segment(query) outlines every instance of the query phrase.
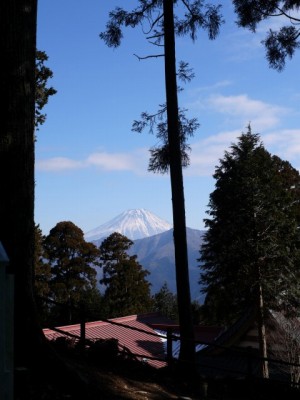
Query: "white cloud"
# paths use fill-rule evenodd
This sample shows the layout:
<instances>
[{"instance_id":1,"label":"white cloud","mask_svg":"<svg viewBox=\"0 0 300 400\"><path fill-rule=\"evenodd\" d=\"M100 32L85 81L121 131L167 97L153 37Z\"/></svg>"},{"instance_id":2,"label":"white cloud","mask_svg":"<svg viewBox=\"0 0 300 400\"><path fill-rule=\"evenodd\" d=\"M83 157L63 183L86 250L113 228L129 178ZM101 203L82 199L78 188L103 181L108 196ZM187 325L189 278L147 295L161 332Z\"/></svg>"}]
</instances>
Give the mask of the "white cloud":
<instances>
[{"instance_id":1,"label":"white cloud","mask_svg":"<svg viewBox=\"0 0 300 400\"><path fill-rule=\"evenodd\" d=\"M49 172L62 172L68 170L76 170L86 168L96 168L103 171L130 171L136 174L141 175L147 173L147 165L149 156L147 149L139 149L126 153L119 153L99 152L90 154L86 159L79 161L63 157L56 157L37 161L36 164L37 170Z\"/></svg>"},{"instance_id":2,"label":"white cloud","mask_svg":"<svg viewBox=\"0 0 300 400\"><path fill-rule=\"evenodd\" d=\"M137 175L144 176L148 174L147 169L149 154L147 149L137 149L130 153L111 153L105 152L93 153L87 157L84 161L76 161L71 159L60 157L37 161L37 169L43 171L62 172L62 171L96 167L103 171L130 171ZM224 157L224 152L229 149L232 143L236 143L238 138L242 132L238 129L223 131L194 143L191 145L192 149L190 156L191 162L190 166L184 170L184 176L212 176L215 170L215 166L219 164L219 160ZM272 154L276 154L282 159L290 161L293 166L299 169L300 165L300 129L283 130L285 129L259 135L262 141L267 150Z\"/></svg>"},{"instance_id":3,"label":"white cloud","mask_svg":"<svg viewBox=\"0 0 300 400\"><path fill-rule=\"evenodd\" d=\"M85 163L81 161L72 160L72 159L64 157L55 157L53 158L41 160L37 160L36 165L37 169L41 171L48 171L57 172L69 170L80 169L84 167L85 167Z\"/></svg>"},{"instance_id":4,"label":"white cloud","mask_svg":"<svg viewBox=\"0 0 300 400\"><path fill-rule=\"evenodd\" d=\"M183 173L187 176L211 176L214 172L215 167L224 155L224 151L229 149L230 145L236 142L241 133L246 131L246 126L250 123L254 132L258 132L267 150L292 163L296 161L299 167L300 153L300 129L279 129L282 123L281 119L292 110L251 98L246 94L227 96L216 94L199 101L199 106L204 107L209 110L213 111L214 115L225 115L229 129L211 135L199 141L192 144L191 164ZM116 153L101 150L90 154L84 159L79 161L68 158L60 157L37 161L37 169L43 171L51 171L58 172L67 170L87 168L95 168L101 171L127 171L142 176L148 174L147 169L149 157L148 149L140 148L128 152ZM193 104L198 108L198 103Z\"/></svg>"},{"instance_id":5,"label":"white cloud","mask_svg":"<svg viewBox=\"0 0 300 400\"><path fill-rule=\"evenodd\" d=\"M287 17L283 16L276 16L265 19L258 24L254 33L249 29L240 27L236 30L236 26L227 34L226 41L231 45L226 47L227 54L228 54L231 61L243 61L252 59L256 57L262 57L265 52L265 48L262 42L266 39L267 33L271 30L276 31L285 25L291 25L291 23ZM293 16L299 19L300 11L294 11Z\"/></svg>"},{"instance_id":6,"label":"white cloud","mask_svg":"<svg viewBox=\"0 0 300 400\"><path fill-rule=\"evenodd\" d=\"M192 145L192 151L190 156L191 164L185 171L185 176L211 176L214 172L216 165L219 165L219 160L224 157L224 152L230 149L231 144L237 142L237 138L241 135L242 132L237 130L232 130L218 133L200 141ZM300 129L288 130L283 129L275 132L262 134L260 137L265 148L272 154L277 155L284 160L288 160L294 168L299 169L300 167Z\"/></svg>"},{"instance_id":7,"label":"white cloud","mask_svg":"<svg viewBox=\"0 0 300 400\"><path fill-rule=\"evenodd\" d=\"M185 176L211 176L214 172L215 166L219 164L219 159L223 157L225 151L229 149L230 145L236 141L237 137L241 135L241 131L237 130L221 132L215 135L210 136L192 145L192 151L190 155L191 164L185 171Z\"/></svg>"},{"instance_id":8,"label":"white cloud","mask_svg":"<svg viewBox=\"0 0 300 400\"><path fill-rule=\"evenodd\" d=\"M280 131L268 133L263 135L262 138L264 144L267 149L274 154L276 154L282 158L288 160L292 163L292 162L296 162L299 168L300 164L299 162L300 158L300 129L284 129Z\"/></svg>"},{"instance_id":9,"label":"white cloud","mask_svg":"<svg viewBox=\"0 0 300 400\"><path fill-rule=\"evenodd\" d=\"M272 128L278 125L281 117L290 111L286 108L264 102L260 100L252 99L246 94L227 96L218 94L212 95L206 100L206 106L219 113L225 114L235 124L239 123L240 126L247 126L249 121L256 131L260 131Z\"/></svg>"},{"instance_id":10,"label":"white cloud","mask_svg":"<svg viewBox=\"0 0 300 400\"><path fill-rule=\"evenodd\" d=\"M130 154L120 153L112 153L101 152L97 153L94 153L87 157L86 163L91 166L95 166L100 168L100 169L112 171L129 170L133 169L134 165L132 158Z\"/></svg>"},{"instance_id":11,"label":"white cloud","mask_svg":"<svg viewBox=\"0 0 300 400\"><path fill-rule=\"evenodd\" d=\"M256 32L260 33L261 34L266 34L270 29L275 31L286 25L292 25L292 22L286 16L282 15L281 16L277 15L279 16L269 18L263 21L259 24L258 24ZM292 17L299 19L300 15L300 11L296 11L294 10L291 14Z\"/></svg>"},{"instance_id":12,"label":"white cloud","mask_svg":"<svg viewBox=\"0 0 300 400\"><path fill-rule=\"evenodd\" d=\"M263 130L272 128L278 125L282 117L290 113L290 109L273 104L250 98L247 94L243 94L226 96L218 93L215 93L206 98L201 96L195 101L189 105L189 106L195 110L210 110L216 113L225 115L227 122L230 120L231 125L237 125L244 127L251 123L251 125L255 126L255 130Z\"/></svg>"},{"instance_id":13,"label":"white cloud","mask_svg":"<svg viewBox=\"0 0 300 400\"><path fill-rule=\"evenodd\" d=\"M240 29L229 35L228 42L230 42L230 46L228 46L227 53L228 51L230 61L246 61L251 59L257 56L261 57L263 49L263 46L261 42L263 36L256 33L256 34L252 33L252 32Z\"/></svg>"},{"instance_id":14,"label":"white cloud","mask_svg":"<svg viewBox=\"0 0 300 400\"><path fill-rule=\"evenodd\" d=\"M228 80L224 80L222 81L218 81L210 85L200 87L196 89L189 89L190 93L194 92L197 93L207 91L213 91L220 88L227 87L232 85L232 81Z\"/></svg>"},{"instance_id":15,"label":"white cloud","mask_svg":"<svg viewBox=\"0 0 300 400\"><path fill-rule=\"evenodd\" d=\"M94 153L88 156L86 162L89 166L93 166L105 171L130 171L137 174L144 174L147 170L147 163L148 153L146 149L137 149L127 153L116 153L100 152Z\"/></svg>"}]
</instances>

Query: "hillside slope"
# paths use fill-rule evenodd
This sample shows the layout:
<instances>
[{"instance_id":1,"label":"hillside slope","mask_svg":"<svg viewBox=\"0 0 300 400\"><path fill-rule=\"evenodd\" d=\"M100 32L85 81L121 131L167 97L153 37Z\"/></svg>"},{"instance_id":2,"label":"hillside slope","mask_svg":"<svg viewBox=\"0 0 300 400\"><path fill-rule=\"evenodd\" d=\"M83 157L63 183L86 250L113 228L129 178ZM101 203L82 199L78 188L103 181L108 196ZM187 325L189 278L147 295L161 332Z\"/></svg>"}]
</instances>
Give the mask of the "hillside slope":
<instances>
[{"instance_id":1,"label":"hillside slope","mask_svg":"<svg viewBox=\"0 0 300 400\"><path fill-rule=\"evenodd\" d=\"M138 260L142 266L150 272L150 275L147 279L152 283L152 293L159 291L163 284L167 282L168 287L172 292L176 292L175 264L173 234L173 230L171 230L146 238L135 240L133 245L128 253L137 255ZM199 257L199 251L202 243L203 231L187 228L187 233L188 253L191 294L192 299L203 300L203 296L200 292L200 287L198 283L200 274L199 262L197 260Z\"/></svg>"}]
</instances>

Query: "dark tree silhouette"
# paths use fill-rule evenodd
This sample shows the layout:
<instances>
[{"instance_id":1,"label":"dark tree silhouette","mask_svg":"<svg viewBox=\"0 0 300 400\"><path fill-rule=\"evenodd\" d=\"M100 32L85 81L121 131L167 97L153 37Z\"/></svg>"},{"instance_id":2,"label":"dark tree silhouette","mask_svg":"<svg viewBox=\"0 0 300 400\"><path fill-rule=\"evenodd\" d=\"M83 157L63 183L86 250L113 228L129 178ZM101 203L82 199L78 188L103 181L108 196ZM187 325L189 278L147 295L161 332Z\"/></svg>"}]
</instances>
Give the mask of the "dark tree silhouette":
<instances>
[{"instance_id":1,"label":"dark tree silhouette","mask_svg":"<svg viewBox=\"0 0 300 400\"><path fill-rule=\"evenodd\" d=\"M15 366L29 368L32 358L33 350L42 339L42 335L35 318L33 294L34 236L34 126L35 104L35 68L37 0L12 0L0 4L0 18L2 45L2 56L5 61L1 69L1 85L3 100L0 137L0 179L1 185L0 208L0 239L8 254L10 261L10 271L15 275L15 334L14 338Z\"/></svg>"},{"instance_id":2,"label":"dark tree silhouette","mask_svg":"<svg viewBox=\"0 0 300 400\"><path fill-rule=\"evenodd\" d=\"M160 290L153 296L154 302L154 307L155 311L160 311L163 315L168 317L171 319L176 320L178 319L178 315L177 296L168 289L168 287L167 282L164 282L164 283Z\"/></svg>"},{"instance_id":3,"label":"dark tree silhouette","mask_svg":"<svg viewBox=\"0 0 300 400\"><path fill-rule=\"evenodd\" d=\"M286 24L277 30L270 29L263 41L266 51L266 57L271 67L279 71L283 70L285 66L287 58L292 58L295 52L300 46L300 30L299 26L300 22L299 13L300 5L298 0L232 0L238 17L238 25L242 27L246 27L255 32L258 25L263 20L273 17L282 17L286 19Z\"/></svg>"},{"instance_id":4,"label":"dark tree silhouette","mask_svg":"<svg viewBox=\"0 0 300 400\"><path fill-rule=\"evenodd\" d=\"M172 199L175 255L178 307L181 341L180 357L181 364L188 362L188 365L193 365L195 354L193 323L192 321L187 249L185 211L184 192L182 170L182 140L180 139L179 112L177 94L177 82L175 48L175 35L183 35L190 34L192 41L196 39L197 29L202 28L207 30L210 39L216 38L222 20L219 12L220 6L208 5L201 1L194 1L184 0L180 1L166 0L140 0L137 8L130 13L119 7L110 13L110 18L107 24L105 32L99 35L110 47L119 47L123 35L120 27L135 27L144 22L149 22L150 27L147 39L156 45L164 45L165 69L166 104L167 122L167 148L163 146L162 151L167 150L167 157L162 157L163 163L167 159L169 163ZM174 16L174 6L180 2L186 11L184 20Z\"/></svg>"},{"instance_id":5,"label":"dark tree silhouette","mask_svg":"<svg viewBox=\"0 0 300 400\"><path fill-rule=\"evenodd\" d=\"M262 356L266 357L266 343L264 323L264 315L265 307L279 308L299 296L299 206L300 174L287 163L268 153L260 142L258 134L252 134L249 126L248 132L240 136L238 143L231 146L231 152L226 152L215 172L216 189L211 193L208 212L209 217L205 221L207 230L201 252L202 270L201 279L207 298L207 305L211 316L215 314L216 322L228 324L236 320L247 307L256 307ZM265 377L269 374L264 364Z\"/></svg>"},{"instance_id":6,"label":"dark tree silhouette","mask_svg":"<svg viewBox=\"0 0 300 400\"><path fill-rule=\"evenodd\" d=\"M46 259L51 268L50 293L51 298L55 301L64 304L69 305L69 319L64 322L73 323L73 318L72 307L81 307L83 296L88 297L87 294L92 293L96 290L96 268L98 264L99 251L93 243L85 242L82 230L73 223L69 221L63 221L56 224L45 238L43 244Z\"/></svg>"},{"instance_id":7,"label":"dark tree silhouette","mask_svg":"<svg viewBox=\"0 0 300 400\"><path fill-rule=\"evenodd\" d=\"M48 55L43 51L36 50L36 65L35 76L36 82L35 105L35 126L37 130L40 125L45 123L47 115L42 113L42 110L48 102L50 96L52 96L58 92L51 86L49 88L47 85L49 79L53 78L53 73L51 69L44 64L48 61Z\"/></svg>"},{"instance_id":8,"label":"dark tree silhouette","mask_svg":"<svg viewBox=\"0 0 300 400\"><path fill-rule=\"evenodd\" d=\"M137 262L137 255L129 256L127 252L134 242L119 233L115 232L105 239L100 246L100 265L103 269L103 279L100 281L106 288L104 296L104 301L108 309L108 314L110 318L115 317L151 311L152 301L150 294L150 283L145 279L150 273L146 270Z\"/></svg>"}]
</instances>

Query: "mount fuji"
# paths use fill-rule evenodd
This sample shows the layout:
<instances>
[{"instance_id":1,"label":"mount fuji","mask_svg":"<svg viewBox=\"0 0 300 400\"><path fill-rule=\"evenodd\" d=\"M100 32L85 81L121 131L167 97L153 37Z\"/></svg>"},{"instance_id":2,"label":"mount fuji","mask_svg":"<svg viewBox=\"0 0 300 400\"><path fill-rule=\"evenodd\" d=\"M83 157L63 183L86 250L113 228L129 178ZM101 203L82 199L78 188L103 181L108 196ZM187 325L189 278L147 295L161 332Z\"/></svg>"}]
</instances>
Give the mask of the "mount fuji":
<instances>
[{"instance_id":1,"label":"mount fuji","mask_svg":"<svg viewBox=\"0 0 300 400\"><path fill-rule=\"evenodd\" d=\"M166 221L158 217L149 211L142 209L133 209L125 211L111 220L89 231L85 235L85 240L95 242L99 245L102 240L111 234L117 232L125 236L131 240L134 240L152 236L172 229L172 225Z\"/></svg>"},{"instance_id":2,"label":"mount fuji","mask_svg":"<svg viewBox=\"0 0 300 400\"><path fill-rule=\"evenodd\" d=\"M143 209L133 209L124 212L106 223L90 231L85 234L85 239L99 246L105 238L114 232L118 232L125 236L133 241L133 245L129 250L129 255L136 255L138 261L144 269L148 270L150 274L147 279L151 284L151 290L152 294L157 293L166 281L169 289L174 293L176 292L175 259L172 225L156 216L150 212ZM200 293L200 287L198 283L200 275L199 260L199 250L202 244L204 231L187 228L187 239L189 266L191 297L202 302L204 298ZM102 271L98 271L97 278L102 279Z\"/></svg>"}]
</instances>

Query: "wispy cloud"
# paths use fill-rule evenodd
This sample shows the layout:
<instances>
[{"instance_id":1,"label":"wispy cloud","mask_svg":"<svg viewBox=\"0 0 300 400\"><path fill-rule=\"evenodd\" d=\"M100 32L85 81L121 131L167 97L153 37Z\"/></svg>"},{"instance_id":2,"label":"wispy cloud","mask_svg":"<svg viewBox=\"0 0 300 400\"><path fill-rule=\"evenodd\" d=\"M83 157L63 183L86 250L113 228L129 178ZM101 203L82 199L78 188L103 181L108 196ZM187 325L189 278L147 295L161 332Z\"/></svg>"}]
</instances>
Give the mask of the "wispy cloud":
<instances>
[{"instance_id":1,"label":"wispy cloud","mask_svg":"<svg viewBox=\"0 0 300 400\"><path fill-rule=\"evenodd\" d=\"M199 103L195 102L193 106L205 108L211 111L216 115L223 116L228 120L227 125L228 129L220 131L192 144L191 165L184 172L186 176L211 176L216 166L224 155L224 151L228 150L231 144L236 142L238 138L250 122L254 132L258 132L267 150L280 157L295 163L294 168L300 168L300 129L281 129L284 117L289 114L292 110L259 100L250 98L246 93L234 96L225 96L217 93L206 98L203 97ZM82 160L75 160L70 158L58 157L37 161L37 170L43 171L60 172L87 168L107 172L130 172L136 175L144 176L148 174L147 169L149 157L148 149L141 148L125 152L114 153L103 150L92 153Z\"/></svg>"},{"instance_id":2,"label":"wispy cloud","mask_svg":"<svg viewBox=\"0 0 300 400\"><path fill-rule=\"evenodd\" d=\"M221 80L223 81L218 81L210 85L204 86L202 86L198 88L190 90L190 93L196 93L209 91L210 92L215 91L222 88L227 87L232 85L232 81L228 80Z\"/></svg>"},{"instance_id":3,"label":"wispy cloud","mask_svg":"<svg viewBox=\"0 0 300 400\"><path fill-rule=\"evenodd\" d=\"M212 110L215 116L221 115L225 116L224 120L229 129L221 131L197 142L192 145L191 160L191 166L186 170L185 174L191 176L203 176L212 175L216 166L224 155L224 151L229 149L230 145L235 142L242 132L246 130L246 126L250 123L253 131L259 133L265 147L273 154L295 163L294 167L299 169L300 149L300 129L281 129L285 117L292 112L292 110L259 100L251 98L245 94L226 96L219 94L214 94L206 98L202 97L198 104L201 109ZM198 105L196 101L194 108Z\"/></svg>"},{"instance_id":4,"label":"wispy cloud","mask_svg":"<svg viewBox=\"0 0 300 400\"><path fill-rule=\"evenodd\" d=\"M134 160L130 154L120 153L113 153L102 152L98 153L94 153L89 156L86 161L86 165L94 166L107 171L121 171L132 170L134 167Z\"/></svg>"},{"instance_id":5,"label":"wispy cloud","mask_svg":"<svg viewBox=\"0 0 300 400\"><path fill-rule=\"evenodd\" d=\"M237 62L250 60L257 56L261 57L263 50L263 46L261 42L264 36L260 33L253 33L246 29L241 28L228 34L226 41L231 45L226 47L226 54L229 61Z\"/></svg>"},{"instance_id":6,"label":"wispy cloud","mask_svg":"<svg viewBox=\"0 0 300 400\"><path fill-rule=\"evenodd\" d=\"M37 160L36 167L38 171L51 172L60 172L90 168L95 168L101 171L111 172L116 171L130 171L136 174L145 174L147 171L148 153L146 149L138 149L127 153L99 152L93 153L89 155L84 159L79 161L64 157L57 157L41 160Z\"/></svg>"},{"instance_id":7,"label":"wispy cloud","mask_svg":"<svg viewBox=\"0 0 300 400\"><path fill-rule=\"evenodd\" d=\"M240 122L244 126L250 122L259 130L264 130L278 125L282 116L289 111L285 108L281 107L261 101L262 100L251 99L248 95L244 94L233 96L225 96L218 94L209 97L207 101L208 106L218 112L234 118L235 122Z\"/></svg>"},{"instance_id":8,"label":"wispy cloud","mask_svg":"<svg viewBox=\"0 0 300 400\"><path fill-rule=\"evenodd\" d=\"M136 175L143 176L148 175L147 168L149 155L147 149L137 149L129 153L94 153L90 155L83 161L78 161L67 158L59 157L42 160L37 160L37 168L39 171L60 173L61 172L86 168L95 168L105 172L131 172ZM215 166L219 164L219 160L224 157L224 152L229 149L232 143L236 143L238 138L242 132L238 129L223 131L192 144L192 150L190 155L191 163L188 168L184 170L185 176L211 176L214 172ZM300 129L288 130L283 129L260 135L262 141L267 150L285 160L289 160L295 168L300 168Z\"/></svg>"},{"instance_id":9,"label":"wispy cloud","mask_svg":"<svg viewBox=\"0 0 300 400\"><path fill-rule=\"evenodd\" d=\"M271 30L276 31L285 25L291 25L291 23L287 17L283 16L278 16L265 19L258 24L255 32L249 31L251 29L239 27L241 28L231 30L226 37L226 42L231 44L225 48L230 60L235 61L243 61L252 59L256 57L261 57L265 52L263 41L266 39L267 33ZM296 11L292 14L298 19L300 15L300 11Z\"/></svg>"},{"instance_id":10,"label":"wispy cloud","mask_svg":"<svg viewBox=\"0 0 300 400\"><path fill-rule=\"evenodd\" d=\"M278 155L282 158L286 159L292 162L296 162L299 168L300 166L300 128L298 129L284 129L280 131L268 133L262 136L264 145L268 148L276 150Z\"/></svg>"},{"instance_id":11,"label":"wispy cloud","mask_svg":"<svg viewBox=\"0 0 300 400\"><path fill-rule=\"evenodd\" d=\"M244 127L251 123L257 131L262 131L276 127L281 123L282 118L292 112L290 109L256 99L251 98L246 94L231 95L227 96L218 93L214 93L207 97L199 94L197 98L194 102L189 104L189 108L194 110L203 112L203 110L212 111L216 115L223 115L226 117L222 120L228 127L228 123L231 127L238 126Z\"/></svg>"},{"instance_id":12,"label":"wispy cloud","mask_svg":"<svg viewBox=\"0 0 300 400\"><path fill-rule=\"evenodd\" d=\"M99 152L89 155L86 161L89 166L92 166L104 171L130 171L136 174L145 174L147 171L148 153L147 149L136 149L127 153L119 153Z\"/></svg>"},{"instance_id":13,"label":"wispy cloud","mask_svg":"<svg viewBox=\"0 0 300 400\"><path fill-rule=\"evenodd\" d=\"M73 160L69 158L63 157L55 157L41 160L37 160L36 165L37 170L44 171L48 171L57 172L71 170L80 169L85 167L86 166L85 162L81 161Z\"/></svg>"},{"instance_id":14,"label":"wispy cloud","mask_svg":"<svg viewBox=\"0 0 300 400\"><path fill-rule=\"evenodd\" d=\"M185 171L185 176L211 176L214 172L215 166L219 163L219 159L223 157L225 150L229 150L228 149L232 143L236 142L237 137L241 135L241 132L238 130L234 130L230 131L219 132L218 134L210 136L192 145L192 150L190 156L191 163L189 167Z\"/></svg>"},{"instance_id":15,"label":"wispy cloud","mask_svg":"<svg viewBox=\"0 0 300 400\"><path fill-rule=\"evenodd\" d=\"M191 160L191 164L189 168L185 170L185 176L210 176L214 173L215 167L219 164L219 160L224 157L224 152L228 150L232 143L236 143L238 138L242 132L237 130L231 130L233 131L222 132L211 136L192 145L192 151L190 156ZM264 146L271 154L275 154L284 160L289 160L295 169L300 169L300 129L288 130L283 129L275 132L262 134L260 136Z\"/></svg>"},{"instance_id":16,"label":"wispy cloud","mask_svg":"<svg viewBox=\"0 0 300 400\"><path fill-rule=\"evenodd\" d=\"M275 17L271 17L267 19L266 19L259 24L258 25L256 31L260 34L264 34L270 30L277 30L286 25L292 25L292 23L289 19L289 18L283 15L279 15ZM300 18L300 11L298 11L294 10L292 14L290 15L298 19Z\"/></svg>"}]
</instances>

